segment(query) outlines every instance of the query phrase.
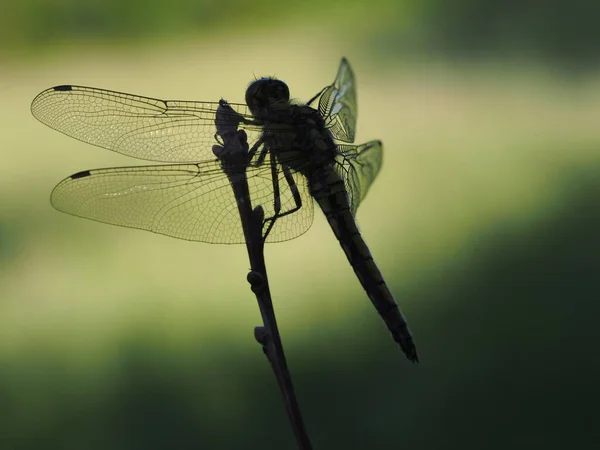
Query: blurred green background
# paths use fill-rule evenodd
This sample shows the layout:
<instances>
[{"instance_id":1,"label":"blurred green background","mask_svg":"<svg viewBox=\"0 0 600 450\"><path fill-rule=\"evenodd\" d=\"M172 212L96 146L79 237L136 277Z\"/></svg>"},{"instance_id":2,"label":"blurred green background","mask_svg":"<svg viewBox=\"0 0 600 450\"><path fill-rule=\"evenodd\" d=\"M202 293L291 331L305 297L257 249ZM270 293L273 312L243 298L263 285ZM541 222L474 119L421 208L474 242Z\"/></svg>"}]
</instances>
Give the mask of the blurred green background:
<instances>
[{"instance_id":1,"label":"blurred green background","mask_svg":"<svg viewBox=\"0 0 600 450\"><path fill-rule=\"evenodd\" d=\"M60 179L82 169L137 164L134 160L76 141L44 127L30 115L29 106L36 93L55 84L82 84L161 98L243 101L245 88L254 75L275 75L287 82L296 98L307 99L333 80L341 55L349 58L357 75L359 101L358 141L384 140L384 167L358 214L359 225L414 332L422 362L415 367L406 361L375 313L322 216L318 216L310 232L295 241L268 246L266 255L273 296L297 393L315 449L470 449L593 448L598 441L600 270L600 51L599 2L583 1L347 1L261 2L24 0L0 5L0 150L0 430L0 449L208 449L295 448L274 377L251 333L261 318L245 279L249 267L244 246L211 246L77 219L52 210L48 194Z\"/></svg>"}]
</instances>

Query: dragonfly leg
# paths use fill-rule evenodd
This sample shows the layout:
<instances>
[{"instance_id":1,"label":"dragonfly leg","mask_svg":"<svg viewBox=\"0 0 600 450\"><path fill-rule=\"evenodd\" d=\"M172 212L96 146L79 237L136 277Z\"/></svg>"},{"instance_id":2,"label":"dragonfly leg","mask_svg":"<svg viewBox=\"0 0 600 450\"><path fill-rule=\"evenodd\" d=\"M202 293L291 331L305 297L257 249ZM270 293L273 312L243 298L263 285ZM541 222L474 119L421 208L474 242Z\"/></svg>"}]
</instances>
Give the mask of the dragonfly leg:
<instances>
[{"instance_id":1,"label":"dragonfly leg","mask_svg":"<svg viewBox=\"0 0 600 450\"><path fill-rule=\"evenodd\" d=\"M288 165L282 165L282 169L287 183L291 191L295 203L295 207L280 214L281 205L279 183L276 166L272 162L272 173L275 197L274 201L275 213L273 216L264 221L269 221L268 228L263 237L265 241L276 220L277 219L293 213L299 210L302 206L302 201L299 190Z\"/></svg>"},{"instance_id":2,"label":"dragonfly leg","mask_svg":"<svg viewBox=\"0 0 600 450\"><path fill-rule=\"evenodd\" d=\"M283 172L296 204L295 208L285 212L280 217L290 214L299 210L302 206L302 202L300 194L298 190L297 184L292 176L289 166L283 164Z\"/></svg>"},{"instance_id":3,"label":"dragonfly leg","mask_svg":"<svg viewBox=\"0 0 600 450\"><path fill-rule=\"evenodd\" d=\"M273 186L273 193L274 197L273 201L274 213L272 217L264 219L269 222L267 229L263 236L263 241L265 241L274 224L276 219L279 217L279 213L281 208L281 202L279 182L277 163L275 156L271 154L271 174ZM264 154L266 158L265 150L264 149L259 158L259 162L262 159L264 163Z\"/></svg>"},{"instance_id":4,"label":"dragonfly leg","mask_svg":"<svg viewBox=\"0 0 600 450\"><path fill-rule=\"evenodd\" d=\"M261 166L264 162L268 153L268 149L266 145L263 145L263 149L261 150L259 155L254 165L257 166ZM263 142L265 141L260 139L256 142L258 142L265 143ZM258 150L258 146L257 148L254 153L256 153L256 150Z\"/></svg>"},{"instance_id":5,"label":"dragonfly leg","mask_svg":"<svg viewBox=\"0 0 600 450\"><path fill-rule=\"evenodd\" d=\"M296 183L292 176L289 166L282 165L283 171L287 183L292 193L294 200L296 204L294 208L277 215L276 218L284 217L297 211L302 207L302 202L300 194Z\"/></svg>"},{"instance_id":6,"label":"dragonfly leg","mask_svg":"<svg viewBox=\"0 0 600 450\"><path fill-rule=\"evenodd\" d=\"M250 149L248 153L248 161L250 162L257 152L259 148L263 143L264 145L264 138L261 136L253 145ZM266 147L265 149L264 147L259 156L259 162L257 162L257 165L261 165L264 160L266 156L265 151L266 153ZM265 154L264 156L262 155Z\"/></svg>"}]
</instances>

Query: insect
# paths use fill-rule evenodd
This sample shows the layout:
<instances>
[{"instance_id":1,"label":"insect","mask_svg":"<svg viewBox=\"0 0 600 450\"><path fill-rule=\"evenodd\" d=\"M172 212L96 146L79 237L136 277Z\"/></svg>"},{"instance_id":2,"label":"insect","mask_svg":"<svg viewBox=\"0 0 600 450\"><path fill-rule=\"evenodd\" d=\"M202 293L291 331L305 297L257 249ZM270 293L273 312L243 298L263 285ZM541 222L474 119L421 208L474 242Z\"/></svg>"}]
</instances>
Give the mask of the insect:
<instances>
[{"instance_id":1,"label":"insect","mask_svg":"<svg viewBox=\"0 0 600 450\"><path fill-rule=\"evenodd\" d=\"M290 91L283 81L271 77L257 79L246 89L246 105L227 102L167 101L95 88L71 85L56 86L40 93L32 102L32 114L46 125L76 139L133 157L168 164L109 168L81 171L61 181L52 191L51 202L56 209L70 214L111 224L146 230L188 240L212 243L244 243L244 238L235 198L228 178L212 147L221 148L230 133L243 130L248 142L247 156L240 163L247 176L252 205L261 205L264 211L263 238L266 242L279 242L295 238L306 232L313 222L313 199L324 213L362 285L396 341L411 361L418 361L416 349L407 324L358 230L354 217L382 163L382 142L374 141L354 146L357 111L355 77L348 61L342 59L335 81L305 103L290 100Z\"/></svg>"}]
</instances>

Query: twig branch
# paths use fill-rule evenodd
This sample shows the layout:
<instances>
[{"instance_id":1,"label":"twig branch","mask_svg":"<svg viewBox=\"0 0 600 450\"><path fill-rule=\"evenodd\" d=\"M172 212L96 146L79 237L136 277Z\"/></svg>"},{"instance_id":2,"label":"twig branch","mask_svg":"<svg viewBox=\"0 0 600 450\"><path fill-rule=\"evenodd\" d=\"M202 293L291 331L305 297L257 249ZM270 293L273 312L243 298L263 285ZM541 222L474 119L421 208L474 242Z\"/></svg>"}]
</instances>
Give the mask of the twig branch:
<instances>
[{"instance_id":1,"label":"twig branch","mask_svg":"<svg viewBox=\"0 0 600 450\"><path fill-rule=\"evenodd\" d=\"M264 211L260 205L253 209L251 202L246 171L249 149L246 133L238 128L238 123L232 120L232 110L225 101L221 100L215 121L217 126L218 135L223 139L223 146L214 146L213 151L219 159L233 189L239 211L251 268L247 278L257 299L264 325L255 328L255 338L261 345L275 375L284 400L285 407L298 445L299 450L311 450L312 448L301 414L286 361L273 307L268 281L264 256L264 240L262 234L264 219Z\"/></svg>"}]
</instances>

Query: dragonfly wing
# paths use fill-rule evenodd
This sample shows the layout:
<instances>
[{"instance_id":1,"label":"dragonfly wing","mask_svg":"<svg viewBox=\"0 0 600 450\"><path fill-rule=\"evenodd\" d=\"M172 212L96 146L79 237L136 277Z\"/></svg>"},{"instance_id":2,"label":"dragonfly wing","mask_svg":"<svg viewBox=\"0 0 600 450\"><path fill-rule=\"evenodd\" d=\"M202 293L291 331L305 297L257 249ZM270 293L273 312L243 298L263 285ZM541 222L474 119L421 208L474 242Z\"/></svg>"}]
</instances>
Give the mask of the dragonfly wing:
<instances>
[{"instance_id":1,"label":"dragonfly wing","mask_svg":"<svg viewBox=\"0 0 600 450\"><path fill-rule=\"evenodd\" d=\"M357 111L355 78L349 63L344 57L341 61L337 76L333 84L325 88L319 99L319 110L335 139L343 142L350 143L354 142L355 135Z\"/></svg>"},{"instance_id":2,"label":"dragonfly wing","mask_svg":"<svg viewBox=\"0 0 600 450\"><path fill-rule=\"evenodd\" d=\"M56 209L73 215L120 226L142 229L186 240L229 244L245 242L235 198L232 189L219 161L215 160L196 164L161 165L99 169L80 172L65 179L56 186L51 195L51 203ZM260 204L269 212L269 205L273 205L273 191L270 167L260 167L250 170L248 177L253 206ZM312 209L301 210L294 215L299 223L289 223L284 220L277 221L269 237L275 242L294 238L306 231L312 222ZM289 208L289 199L283 205Z\"/></svg>"},{"instance_id":3,"label":"dragonfly wing","mask_svg":"<svg viewBox=\"0 0 600 450\"><path fill-rule=\"evenodd\" d=\"M359 205L365 197L368 190L379 172L382 162L382 142L377 140L366 143L358 146L343 144L338 146L338 154L335 165L336 169L341 175L344 180L350 203L352 213L355 215Z\"/></svg>"},{"instance_id":4,"label":"dragonfly wing","mask_svg":"<svg viewBox=\"0 0 600 450\"><path fill-rule=\"evenodd\" d=\"M40 93L32 102L31 109L33 116L50 127L76 139L133 157L148 160L166 162L194 162L214 159L211 146L216 143L214 137L219 125L216 116L219 102L168 101L89 87L67 85L50 88ZM230 118L226 112L221 113L219 119L228 123L239 121L240 117L249 120L253 119L245 105L228 103L232 108ZM256 140L261 132L257 126L241 123L240 128L246 129L249 139Z\"/></svg>"}]
</instances>

